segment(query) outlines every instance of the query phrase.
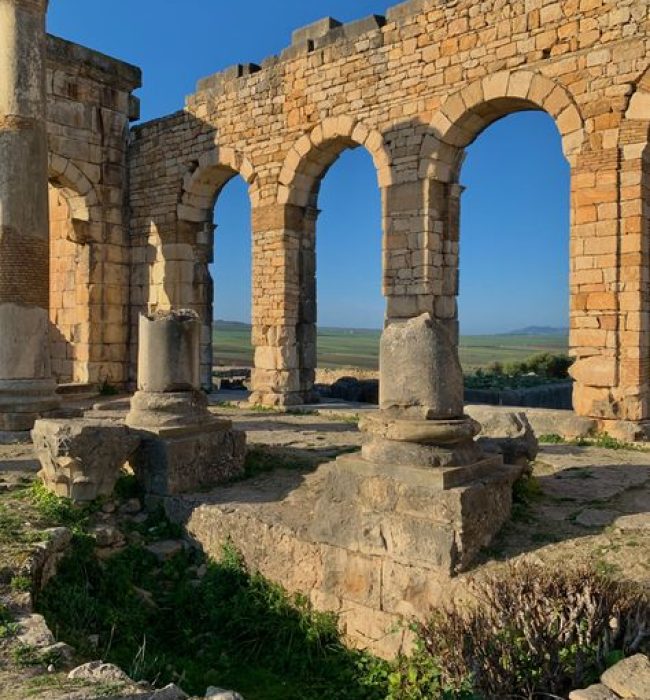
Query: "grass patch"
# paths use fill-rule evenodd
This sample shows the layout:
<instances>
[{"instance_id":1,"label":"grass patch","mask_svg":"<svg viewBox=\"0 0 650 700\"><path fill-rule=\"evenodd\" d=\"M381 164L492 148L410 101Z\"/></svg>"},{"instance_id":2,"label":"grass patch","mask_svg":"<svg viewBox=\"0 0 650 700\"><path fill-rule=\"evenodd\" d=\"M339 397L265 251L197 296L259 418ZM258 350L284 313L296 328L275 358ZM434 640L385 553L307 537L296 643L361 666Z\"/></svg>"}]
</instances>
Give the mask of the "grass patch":
<instances>
[{"instance_id":1,"label":"grass patch","mask_svg":"<svg viewBox=\"0 0 650 700\"><path fill-rule=\"evenodd\" d=\"M39 608L56 634L87 656L100 655L107 661L117 664L136 680L144 679L159 684L178 682L187 692L202 695L209 684L236 688L249 700L340 700L379 700L385 698L389 665L362 652L347 649L340 640L335 616L314 611L303 596L289 596L282 588L247 570L238 554L229 546L225 546L219 562L207 562L207 572L201 580L192 575L203 561L199 552L183 552L163 564L141 547L132 547L104 562L94 559L89 539L77 536L76 547L62 564L59 575L46 587L39 600ZM89 647L88 635L99 634L99 648ZM151 602L143 606L142 591L147 591Z\"/></svg>"},{"instance_id":2,"label":"grass patch","mask_svg":"<svg viewBox=\"0 0 650 700\"><path fill-rule=\"evenodd\" d=\"M513 498L511 516L513 521L529 523L536 521L531 512L531 508L533 504L543 498L543 492L538 479L532 475L523 475L513 484Z\"/></svg>"},{"instance_id":3,"label":"grass patch","mask_svg":"<svg viewBox=\"0 0 650 700\"><path fill-rule=\"evenodd\" d=\"M299 470L307 469L312 466L312 462L303 457L291 455L265 447L251 447L247 452L244 464L244 478L249 478L278 469Z\"/></svg>"}]
</instances>

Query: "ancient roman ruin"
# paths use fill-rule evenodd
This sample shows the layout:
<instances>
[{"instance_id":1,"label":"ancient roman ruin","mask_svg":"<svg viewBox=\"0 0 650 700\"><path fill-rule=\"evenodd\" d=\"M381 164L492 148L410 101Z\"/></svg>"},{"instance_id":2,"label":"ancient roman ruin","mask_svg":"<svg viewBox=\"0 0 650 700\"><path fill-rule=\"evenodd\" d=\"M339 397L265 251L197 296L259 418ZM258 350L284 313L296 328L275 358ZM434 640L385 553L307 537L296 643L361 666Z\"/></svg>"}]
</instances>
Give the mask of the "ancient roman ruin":
<instances>
[{"instance_id":1,"label":"ancient roman ruin","mask_svg":"<svg viewBox=\"0 0 650 700\"><path fill-rule=\"evenodd\" d=\"M524 468L476 441L481 426L465 414L458 350L459 225L463 188L458 180L465 149L490 123L519 110L543 110L554 118L571 171L571 346L575 414L604 430L644 438L650 421L650 4L649 0L410 0L377 15L343 25L330 17L295 31L290 46L258 65L237 65L202 79L179 112L131 127L139 118L140 69L45 33L46 0L0 0L0 27L9 40L0 52L0 431L33 431L48 482L57 493L86 499L113 487L79 456L87 420L62 413L57 386L105 384L134 393L125 422L92 424L121 446L105 462L130 461L151 495L212 554L224 537L232 537L250 563L291 590L309 590L316 606L343 612L351 639L390 656L406 641L386 633L397 617L434 605L509 517L512 484ZM350 148L365 148L373 158L382 199L383 288L386 316L380 356L380 409L362 420L363 451L340 457L286 490L290 496L233 509L226 488L191 496L242 473L244 436L209 411L204 392L212 383L212 308L213 210L223 186L236 175L247 181L252 210L254 368L251 404L288 408L312 402L316 363L315 243L320 182L339 154Z\"/></svg>"}]
</instances>

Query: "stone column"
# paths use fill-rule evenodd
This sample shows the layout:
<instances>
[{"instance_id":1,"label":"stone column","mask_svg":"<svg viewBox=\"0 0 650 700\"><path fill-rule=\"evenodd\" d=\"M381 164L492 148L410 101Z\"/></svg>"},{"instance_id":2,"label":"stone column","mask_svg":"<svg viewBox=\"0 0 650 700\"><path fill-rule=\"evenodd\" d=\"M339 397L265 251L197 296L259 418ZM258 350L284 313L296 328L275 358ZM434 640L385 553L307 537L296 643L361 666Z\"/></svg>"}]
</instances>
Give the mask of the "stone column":
<instances>
[{"instance_id":1,"label":"stone column","mask_svg":"<svg viewBox=\"0 0 650 700\"><path fill-rule=\"evenodd\" d=\"M45 15L48 0L0 0L0 150L0 430L29 430L37 417L54 409L58 404L50 368L49 337L49 279L48 160L45 113L46 105L45 74Z\"/></svg>"},{"instance_id":2,"label":"stone column","mask_svg":"<svg viewBox=\"0 0 650 700\"><path fill-rule=\"evenodd\" d=\"M231 421L221 419L209 413L207 396L200 389L200 362L201 322L197 313L191 311L162 311L150 316L142 315L139 323L138 390L131 400L131 409L126 418L127 425L141 434L142 442L131 462L135 473L149 495L162 496L205 490L242 474L245 455L245 434L232 429Z\"/></svg>"}]
</instances>

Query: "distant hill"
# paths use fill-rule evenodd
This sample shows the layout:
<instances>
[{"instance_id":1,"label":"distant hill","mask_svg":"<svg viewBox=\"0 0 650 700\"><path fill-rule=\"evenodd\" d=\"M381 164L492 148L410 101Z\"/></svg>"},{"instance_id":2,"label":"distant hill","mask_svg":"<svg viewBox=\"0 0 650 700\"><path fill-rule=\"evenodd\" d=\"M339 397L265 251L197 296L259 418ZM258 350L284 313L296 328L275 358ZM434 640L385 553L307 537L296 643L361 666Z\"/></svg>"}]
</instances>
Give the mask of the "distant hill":
<instances>
[{"instance_id":1,"label":"distant hill","mask_svg":"<svg viewBox=\"0 0 650 700\"><path fill-rule=\"evenodd\" d=\"M532 326L529 326L524 328L515 330L500 334L498 335L511 336L515 335L520 336L536 336L559 335L568 335L569 329L565 327Z\"/></svg>"},{"instance_id":2,"label":"distant hill","mask_svg":"<svg viewBox=\"0 0 650 700\"><path fill-rule=\"evenodd\" d=\"M251 330L251 325L247 323L235 321L227 321L219 319L213 322L213 326L214 330Z\"/></svg>"}]
</instances>

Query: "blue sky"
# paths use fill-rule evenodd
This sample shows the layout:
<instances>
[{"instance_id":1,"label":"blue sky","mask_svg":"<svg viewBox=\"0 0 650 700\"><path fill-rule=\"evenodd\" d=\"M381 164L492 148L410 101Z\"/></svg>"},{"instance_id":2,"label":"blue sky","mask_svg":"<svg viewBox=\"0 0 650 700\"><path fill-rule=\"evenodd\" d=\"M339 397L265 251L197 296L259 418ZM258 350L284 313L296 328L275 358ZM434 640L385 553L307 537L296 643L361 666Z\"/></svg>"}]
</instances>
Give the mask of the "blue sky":
<instances>
[{"instance_id":1,"label":"blue sky","mask_svg":"<svg viewBox=\"0 0 650 700\"><path fill-rule=\"evenodd\" d=\"M490 126L468 150L460 181L467 187L462 199L460 320L462 333L498 332L529 325L568 326L568 261L569 183L568 167L562 156L559 136L551 119L543 113L519 113ZM383 0L321 0L317 3L289 0L276 3L259 0L238 3L201 0L113 0L109 3L84 0L52 0L48 14L48 31L141 66L145 83L140 93L144 121L181 109L185 95L193 92L197 79L236 63L257 62L289 45L292 30L329 14L344 22L374 13L382 14L389 5ZM318 284L319 324L380 328L385 307L380 291L381 259L380 199L370 156L359 149L344 153L326 176L321 190L318 235ZM250 319L250 209L244 184L236 178L223 191L216 206L215 317L233 320Z\"/></svg>"}]
</instances>

